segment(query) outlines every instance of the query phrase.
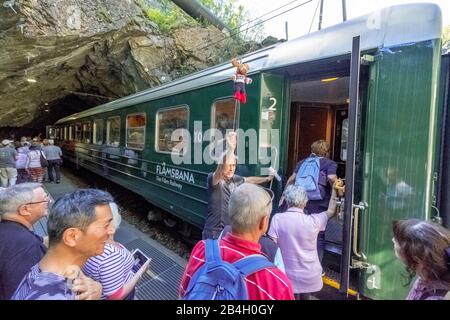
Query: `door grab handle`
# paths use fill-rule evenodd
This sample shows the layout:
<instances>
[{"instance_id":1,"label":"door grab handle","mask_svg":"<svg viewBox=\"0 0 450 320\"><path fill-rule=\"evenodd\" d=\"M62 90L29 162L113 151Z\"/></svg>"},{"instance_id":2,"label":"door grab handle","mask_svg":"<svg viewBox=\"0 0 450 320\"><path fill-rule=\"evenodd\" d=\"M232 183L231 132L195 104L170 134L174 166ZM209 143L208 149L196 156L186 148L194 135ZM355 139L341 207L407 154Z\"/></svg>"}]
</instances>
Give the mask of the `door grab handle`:
<instances>
[{"instance_id":1,"label":"door grab handle","mask_svg":"<svg viewBox=\"0 0 450 320\"><path fill-rule=\"evenodd\" d=\"M367 204L363 202L361 202L357 205L353 204L354 211L353 220L353 243L352 248L354 255L365 260L368 258L361 252L360 254L357 247L358 243L358 229L359 215L359 211L367 208Z\"/></svg>"}]
</instances>

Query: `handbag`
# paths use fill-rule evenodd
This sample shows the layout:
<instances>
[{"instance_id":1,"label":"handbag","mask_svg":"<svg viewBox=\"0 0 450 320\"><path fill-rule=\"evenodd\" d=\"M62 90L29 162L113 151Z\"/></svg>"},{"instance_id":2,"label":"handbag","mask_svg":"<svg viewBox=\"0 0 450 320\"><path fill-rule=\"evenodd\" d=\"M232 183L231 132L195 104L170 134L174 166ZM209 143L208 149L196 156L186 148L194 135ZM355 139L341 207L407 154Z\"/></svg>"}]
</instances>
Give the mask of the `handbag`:
<instances>
[{"instance_id":1,"label":"handbag","mask_svg":"<svg viewBox=\"0 0 450 320\"><path fill-rule=\"evenodd\" d=\"M48 167L48 162L44 155L43 155L42 151L38 151L40 152L40 163L42 168L47 167Z\"/></svg>"}]
</instances>

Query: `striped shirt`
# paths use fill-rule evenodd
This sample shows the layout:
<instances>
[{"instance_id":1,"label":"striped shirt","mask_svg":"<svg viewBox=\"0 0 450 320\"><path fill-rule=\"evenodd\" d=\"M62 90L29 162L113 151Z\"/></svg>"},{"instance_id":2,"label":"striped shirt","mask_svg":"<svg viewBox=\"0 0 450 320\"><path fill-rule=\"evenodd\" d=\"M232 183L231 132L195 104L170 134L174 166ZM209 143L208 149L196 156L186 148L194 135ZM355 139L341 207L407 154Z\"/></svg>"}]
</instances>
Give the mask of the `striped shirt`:
<instances>
[{"instance_id":1,"label":"striped shirt","mask_svg":"<svg viewBox=\"0 0 450 320\"><path fill-rule=\"evenodd\" d=\"M11 300L74 300L75 296L70 289L65 277L51 272L42 272L39 267L39 263L35 264L19 285L12 297Z\"/></svg>"},{"instance_id":2,"label":"striped shirt","mask_svg":"<svg viewBox=\"0 0 450 320\"><path fill-rule=\"evenodd\" d=\"M275 267L270 267L251 274L245 278L247 286L249 300L293 300L294 298L292 287L290 282L284 273ZM220 248L222 259L228 262L232 263L246 256L254 254L262 254L260 245L237 237L228 232L220 241ZM180 287L180 297L184 297L186 290L193 275L205 262L205 241L201 241L196 244L193 250L190 257L183 276Z\"/></svg>"},{"instance_id":3,"label":"striped shirt","mask_svg":"<svg viewBox=\"0 0 450 320\"><path fill-rule=\"evenodd\" d=\"M118 243L106 243L105 245L103 254L101 255L89 258L82 269L85 274L94 280L101 283L103 287L102 295L102 299L106 299L124 286L134 275L132 269L134 262L133 256L125 247Z\"/></svg>"}]
</instances>

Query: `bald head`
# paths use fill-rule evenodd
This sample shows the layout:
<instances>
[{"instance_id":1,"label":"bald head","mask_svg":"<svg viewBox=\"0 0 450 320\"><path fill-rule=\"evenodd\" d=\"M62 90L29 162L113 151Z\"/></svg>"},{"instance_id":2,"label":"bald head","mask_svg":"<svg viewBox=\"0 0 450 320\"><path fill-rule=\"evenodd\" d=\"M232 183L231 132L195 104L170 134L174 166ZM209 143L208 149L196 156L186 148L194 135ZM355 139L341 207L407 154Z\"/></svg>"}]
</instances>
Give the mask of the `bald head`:
<instances>
[{"instance_id":1,"label":"bald head","mask_svg":"<svg viewBox=\"0 0 450 320\"><path fill-rule=\"evenodd\" d=\"M233 232L241 233L247 233L258 229L261 219L267 216L271 213L272 207L271 198L268 192L262 188L253 184L248 183L244 183L236 188L230 197L229 206L229 216L230 222Z\"/></svg>"}]
</instances>

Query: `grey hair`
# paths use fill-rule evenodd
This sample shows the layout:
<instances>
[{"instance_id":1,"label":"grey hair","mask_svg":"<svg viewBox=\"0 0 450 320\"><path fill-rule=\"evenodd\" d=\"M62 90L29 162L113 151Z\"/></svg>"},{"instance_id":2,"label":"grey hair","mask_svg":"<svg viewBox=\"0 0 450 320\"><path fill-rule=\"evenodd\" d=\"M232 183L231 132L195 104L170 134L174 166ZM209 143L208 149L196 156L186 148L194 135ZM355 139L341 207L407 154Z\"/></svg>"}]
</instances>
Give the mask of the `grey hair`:
<instances>
[{"instance_id":1,"label":"grey hair","mask_svg":"<svg viewBox=\"0 0 450 320\"><path fill-rule=\"evenodd\" d=\"M54 145L54 140L52 139L48 139L48 142L50 145Z\"/></svg>"},{"instance_id":2,"label":"grey hair","mask_svg":"<svg viewBox=\"0 0 450 320\"><path fill-rule=\"evenodd\" d=\"M116 203L114 202L110 202L109 205L111 209L113 220L112 219L113 224L116 229L119 228L120 225L122 220L121 215L119 211L119 209Z\"/></svg>"},{"instance_id":3,"label":"grey hair","mask_svg":"<svg viewBox=\"0 0 450 320\"><path fill-rule=\"evenodd\" d=\"M293 207L304 208L306 205L308 201L307 193L305 189L303 187L295 185L289 185L286 189L283 194L287 203L289 207Z\"/></svg>"},{"instance_id":4,"label":"grey hair","mask_svg":"<svg viewBox=\"0 0 450 320\"><path fill-rule=\"evenodd\" d=\"M50 247L60 242L62 238L64 231L69 228L78 228L83 231L96 219L95 207L103 205L108 205L114 201L112 197L108 192L96 189L80 189L72 193L64 195L53 204L50 210L47 226L49 238L49 245Z\"/></svg>"},{"instance_id":5,"label":"grey hair","mask_svg":"<svg viewBox=\"0 0 450 320\"><path fill-rule=\"evenodd\" d=\"M253 184L248 183L244 183L236 188L230 197L229 206L229 218L232 230L238 233L245 233L253 230L257 228L262 218L270 215L272 208L271 197L264 189Z\"/></svg>"},{"instance_id":6,"label":"grey hair","mask_svg":"<svg viewBox=\"0 0 450 320\"><path fill-rule=\"evenodd\" d=\"M39 183L22 183L4 189L0 191L0 216L9 213L16 213L19 206L33 201L34 194L34 190L44 187Z\"/></svg>"}]
</instances>

